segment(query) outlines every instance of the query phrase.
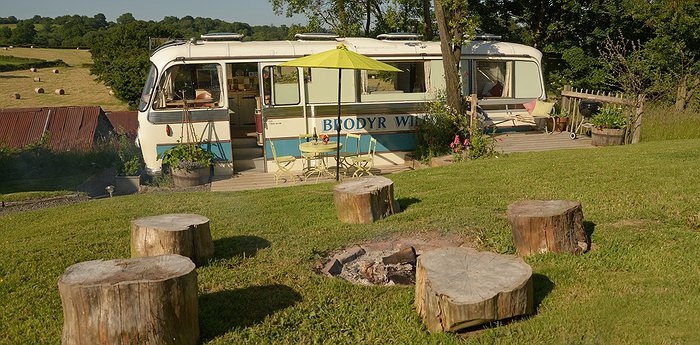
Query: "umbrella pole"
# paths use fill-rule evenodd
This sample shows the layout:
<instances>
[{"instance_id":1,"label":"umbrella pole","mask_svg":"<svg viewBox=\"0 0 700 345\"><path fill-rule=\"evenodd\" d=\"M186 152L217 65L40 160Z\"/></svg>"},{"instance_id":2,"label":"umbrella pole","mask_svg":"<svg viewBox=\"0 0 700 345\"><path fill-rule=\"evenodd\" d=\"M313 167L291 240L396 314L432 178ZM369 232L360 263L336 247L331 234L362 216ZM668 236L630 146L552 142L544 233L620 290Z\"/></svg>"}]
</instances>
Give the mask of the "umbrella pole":
<instances>
[{"instance_id":1,"label":"umbrella pole","mask_svg":"<svg viewBox=\"0 0 700 345\"><path fill-rule=\"evenodd\" d=\"M337 140L336 155L336 181L339 181L339 177L340 155L340 143L341 125L342 127L341 120L341 87L342 69L339 68L338 81L338 113L337 117L338 121L337 130L337 137L336 142Z\"/></svg>"}]
</instances>

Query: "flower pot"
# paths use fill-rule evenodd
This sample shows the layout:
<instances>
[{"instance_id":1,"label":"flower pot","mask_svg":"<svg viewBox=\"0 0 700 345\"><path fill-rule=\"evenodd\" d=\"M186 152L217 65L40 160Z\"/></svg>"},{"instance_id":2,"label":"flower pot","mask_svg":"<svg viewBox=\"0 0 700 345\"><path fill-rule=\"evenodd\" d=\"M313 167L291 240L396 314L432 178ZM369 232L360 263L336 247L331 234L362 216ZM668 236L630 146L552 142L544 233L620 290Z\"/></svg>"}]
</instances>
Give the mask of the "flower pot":
<instances>
[{"instance_id":1,"label":"flower pot","mask_svg":"<svg viewBox=\"0 0 700 345\"><path fill-rule=\"evenodd\" d=\"M208 182L209 178L209 167L205 167L203 168L193 169L191 170L172 168L171 171L173 178L174 183L176 187L190 187L200 185Z\"/></svg>"},{"instance_id":2,"label":"flower pot","mask_svg":"<svg viewBox=\"0 0 700 345\"><path fill-rule=\"evenodd\" d=\"M602 129L594 127L591 130L591 142L593 146L601 146L622 145L624 144L625 134L625 129L616 129L604 128Z\"/></svg>"},{"instance_id":3,"label":"flower pot","mask_svg":"<svg viewBox=\"0 0 700 345\"><path fill-rule=\"evenodd\" d=\"M115 188L114 193L117 195L124 195L133 194L139 192L140 180L140 176L115 176Z\"/></svg>"},{"instance_id":4,"label":"flower pot","mask_svg":"<svg viewBox=\"0 0 700 345\"><path fill-rule=\"evenodd\" d=\"M555 120L555 130L559 132L561 132L565 131L568 123L568 118L566 117L556 117Z\"/></svg>"}]
</instances>

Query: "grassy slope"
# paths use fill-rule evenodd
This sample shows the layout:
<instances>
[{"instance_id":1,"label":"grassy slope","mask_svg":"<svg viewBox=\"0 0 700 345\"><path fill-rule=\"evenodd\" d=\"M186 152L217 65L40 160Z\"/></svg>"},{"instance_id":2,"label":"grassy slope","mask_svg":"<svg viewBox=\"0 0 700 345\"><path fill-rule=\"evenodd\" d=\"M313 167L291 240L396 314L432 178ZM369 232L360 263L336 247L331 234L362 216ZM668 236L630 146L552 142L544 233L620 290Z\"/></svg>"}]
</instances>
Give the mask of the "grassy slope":
<instances>
[{"instance_id":1,"label":"grassy slope","mask_svg":"<svg viewBox=\"0 0 700 345\"><path fill-rule=\"evenodd\" d=\"M91 56L88 50L23 48L16 48L9 50L0 50L0 55L4 55L51 60L61 59L71 67L57 67L60 73L56 74L51 73L52 68L44 68L35 73L27 71L0 72L0 108L21 108L45 106L90 106L99 105L106 111L127 110L126 104L109 95L106 86L96 82L86 66L91 63ZM18 92L22 95L20 100L11 99L7 96L14 92ZM66 95L57 95L52 92L59 88L64 88ZM35 94L34 89L38 87L45 89L46 94ZM41 78L42 82L33 82L35 77Z\"/></svg>"},{"instance_id":2,"label":"grassy slope","mask_svg":"<svg viewBox=\"0 0 700 345\"><path fill-rule=\"evenodd\" d=\"M697 286L700 281L700 237L685 226L685 217L700 212L700 140L678 140L578 151L529 153L393 175L396 196L406 211L371 225L344 225L335 220L331 183L235 193L149 194L98 200L87 203L0 217L0 344L57 343L61 337L62 311L56 283L59 276L70 264L90 260L129 257L129 220L144 216L175 212L191 212L209 216L217 253L217 260L198 270L201 332L205 343L217 344L250 343L427 343L588 344L691 343L700 339L700 329L692 326L700 316L700 297ZM413 288L363 287L316 275L312 269L325 251L390 234L423 232L451 234L490 250L513 252L505 211L509 203L523 199L572 199L581 201L588 226L593 228L594 250L582 256L545 254L527 258L535 273L537 315L465 337L426 333L412 306Z\"/></svg>"}]
</instances>

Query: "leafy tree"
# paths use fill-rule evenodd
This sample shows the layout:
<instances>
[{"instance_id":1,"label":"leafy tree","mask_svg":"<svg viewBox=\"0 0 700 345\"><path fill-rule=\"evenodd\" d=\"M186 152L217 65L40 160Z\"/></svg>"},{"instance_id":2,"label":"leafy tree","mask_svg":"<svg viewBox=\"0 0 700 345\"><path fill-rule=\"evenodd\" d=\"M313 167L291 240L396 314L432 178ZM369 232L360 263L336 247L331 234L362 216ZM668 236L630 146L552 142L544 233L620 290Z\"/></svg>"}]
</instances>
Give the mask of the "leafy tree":
<instances>
[{"instance_id":1,"label":"leafy tree","mask_svg":"<svg viewBox=\"0 0 700 345\"><path fill-rule=\"evenodd\" d=\"M126 12L128 13L124 13L117 18L116 20L117 24L121 25L125 25L136 21L132 13Z\"/></svg>"},{"instance_id":2,"label":"leafy tree","mask_svg":"<svg viewBox=\"0 0 700 345\"><path fill-rule=\"evenodd\" d=\"M148 49L149 37L176 37L180 36L172 27L151 22L135 21L116 26L108 30L101 39L96 41L91 49L94 64L91 68L91 73L97 76L97 80L102 82L111 87L117 98L128 103L131 108L135 108L138 104L149 66L149 53Z\"/></svg>"},{"instance_id":3,"label":"leafy tree","mask_svg":"<svg viewBox=\"0 0 700 345\"><path fill-rule=\"evenodd\" d=\"M476 29L476 21L469 16L467 0L434 0L434 6L441 46L446 83L446 99L448 107L457 114L462 114L464 111L460 79L459 66L461 55L461 47L467 36L473 36Z\"/></svg>"},{"instance_id":4,"label":"leafy tree","mask_svg":"<svg viewBox=\"0 0 700 345\"><path fill-rule=\"evenodd\" d=\"M36 35L36 30L33 23L29 21L20 21L17 25L13 30L10 38L10 42L15 45L26 44L32 44Z\"/></svg>"}]
</instances>

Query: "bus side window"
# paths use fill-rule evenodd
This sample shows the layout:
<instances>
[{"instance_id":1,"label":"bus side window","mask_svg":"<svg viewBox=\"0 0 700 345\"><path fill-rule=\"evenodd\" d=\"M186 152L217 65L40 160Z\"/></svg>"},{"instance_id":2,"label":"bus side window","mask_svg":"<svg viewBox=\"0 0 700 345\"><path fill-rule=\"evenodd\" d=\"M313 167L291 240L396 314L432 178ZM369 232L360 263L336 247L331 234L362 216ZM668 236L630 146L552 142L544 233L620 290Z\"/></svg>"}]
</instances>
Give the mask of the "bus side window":
<instances>
[{"instance_id":1,"label":"bus side window","mask_svg":"<svg viewBox=\"0 0 700 345\"><path fill-rule=\"evenodd\" d=\"M476 91L479 97L511 97L513 96L511 83L512 77L512 61L476 61L475 67L476 73L475 77L476 81Z\"/></svg>"},{"instance_id":2,"label":"bus side window","mask_svg":"<svg viewBox=\"0 0 700 345\"><path fill-rule=\"evenodd\" d=\"M275 105L295 105L300 103L299 78L298 68L294 67L266 66L263 70L263 87L264 101L266 105L274 104Z\"/></svg>"},{"instance_id":3,"label":"bus side window","mask_svg":"<svg viewBox=\"0 0 700 345\"><path fill-rule=\"evenodd\" d=\"M217 107L221 107L221 67L217 64L182 64L169 67L163 74L161 81L157 88L156 101L153 103L156 110L172 109L183 108L186 103L188 107L196 108L207 107L205 108Z\"/></svg>"}]
</instances>

